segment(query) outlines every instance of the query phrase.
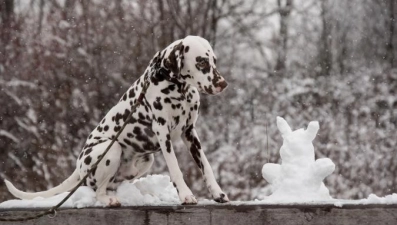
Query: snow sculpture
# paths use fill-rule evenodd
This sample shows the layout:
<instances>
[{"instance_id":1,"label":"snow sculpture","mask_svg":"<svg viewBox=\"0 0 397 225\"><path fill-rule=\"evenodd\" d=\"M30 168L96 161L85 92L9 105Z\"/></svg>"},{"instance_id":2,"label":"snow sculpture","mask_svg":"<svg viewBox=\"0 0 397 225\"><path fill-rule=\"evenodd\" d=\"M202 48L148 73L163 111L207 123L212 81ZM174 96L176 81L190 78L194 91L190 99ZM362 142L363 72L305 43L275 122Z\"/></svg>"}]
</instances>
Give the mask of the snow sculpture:
<instances>
[{"instance_id":1,"label":"snow sculpture","mask_svg":"<svg viewBox=\"0 0 397 225\"><path fill-rule=\"evenodd\" d=\"M283 144L280 150L280 155L282 160L281 165L272 163L265 164L262 169L262 175L272 186L272 194L265 200L273 200L279 202L296 202L319 201L332 199L327 188L322 181L325 177L329 175L334 171L335 167L334 163L328 158L324 158L315 160L314 147L312 143L319 129L319 123L315 121L310 122L306 130L302 129L293 131L285 120L281 117L277 117L277 126L283 137Z\"/></svg>"}]
</instances>

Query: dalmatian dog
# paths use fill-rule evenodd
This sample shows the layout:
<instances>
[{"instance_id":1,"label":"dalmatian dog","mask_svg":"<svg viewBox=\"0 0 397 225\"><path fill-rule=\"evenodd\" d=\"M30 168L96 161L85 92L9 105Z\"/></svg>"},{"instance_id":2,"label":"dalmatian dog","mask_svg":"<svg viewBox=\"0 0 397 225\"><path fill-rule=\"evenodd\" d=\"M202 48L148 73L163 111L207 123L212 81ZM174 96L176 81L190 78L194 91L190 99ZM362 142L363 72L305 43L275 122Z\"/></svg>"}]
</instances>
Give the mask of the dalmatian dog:
<instances>
[{"instance_id":1,"label":"dalmatian dog","mask_svg":"<svg viewBox=\"0 0 397 225\"><path fill-rule=\"evenodd\" d=\"M204 153L195 128L200 102L199 92L214 95L220 93L227 87L227 83L216 68L216 57L208 41L198 36L189 36L185 38L174 42L163 50L156 53L144 73L124 94L119 101L106 115L95 129L90 134L83 149L78 158L76 168L72 175L59 185L46 191L31 193L21 191L15 188L9 181L5 181L8 190L15 196L22 199L31 199L38 196L49 197L72 189L86 174L114 138L124 123L128 123L116 141L94 171L87 179L85 184L95 190L97 200L110 207L121 206L115 195L115 191L120 183L125 180L133 181L146 173L153 164L155 152L161 151L165 159L173 183L177 190L182 204L196 204L197 200L183 179L183 175L179 167L172 143L175 139L181 137L202 173L208 189L216 202L224 203L229 201L227 195L222 191L215 178L211 167ZM133 115L132 120L126 121L132 107L136 103L146 80L151 83L143 99L142 104Z\"/></svg>"}]
</instances>

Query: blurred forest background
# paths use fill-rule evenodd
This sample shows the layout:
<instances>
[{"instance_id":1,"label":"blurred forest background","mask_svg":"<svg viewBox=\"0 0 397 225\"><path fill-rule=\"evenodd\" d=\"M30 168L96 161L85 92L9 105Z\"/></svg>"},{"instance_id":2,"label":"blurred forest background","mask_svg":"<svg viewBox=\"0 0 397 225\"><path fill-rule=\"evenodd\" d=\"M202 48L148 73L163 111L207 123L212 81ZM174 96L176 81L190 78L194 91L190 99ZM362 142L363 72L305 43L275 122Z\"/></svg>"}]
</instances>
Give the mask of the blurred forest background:
<instances>
[{"instance_id":1,"label":"blurred forest background","mask_svg":"<svg viewBox=\"0 0 397 225\"><path fill-rule=\"evenodd\" d=\"M280 162L279 151L283 140L276 127L276 116L283 116L294 129L305 127L312 120L320 121L320 131L314 142L317 158L330 157L336 165L336 171L325 182L334 198L363 198L372 193L382 196L397 192L397 4L396 0L152 0L0 0L0 178L9 179L19 188L30 191L44 190L58 184L71 174L75 166L75 161L89 133L128 88L143 72L154 54L175 40L190 34L202 36L210 41L218 57L218 68L229 83L229 88L219 96L202 96L201 116L198 121L197 128L205 150L220 184L233 200L252 200L269 194L269 187L261 175L261 167L268 162ZM210 198L197 167L181 143L176 143L178 159L188 185L199 198ZM158 153L151 173L168 174L162 155ZM13 198L0 181L0 201Z\"/></svg>"}]
</instances>

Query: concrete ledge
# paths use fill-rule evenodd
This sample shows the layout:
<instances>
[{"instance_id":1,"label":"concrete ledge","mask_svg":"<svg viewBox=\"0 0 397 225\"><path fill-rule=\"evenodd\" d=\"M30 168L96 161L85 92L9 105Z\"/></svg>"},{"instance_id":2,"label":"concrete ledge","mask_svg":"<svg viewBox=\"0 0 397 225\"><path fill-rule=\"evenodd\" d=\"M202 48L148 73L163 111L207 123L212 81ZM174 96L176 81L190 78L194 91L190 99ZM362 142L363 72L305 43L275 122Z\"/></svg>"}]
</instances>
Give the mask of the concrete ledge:
<instances>
[{"instance_id":1,"label":"concrete ledge","mask_svg":"<svg viewBox=\"0 0 397 225\"><path fill-rule=\"evenodd\" d=\"M58 212L55 218L50 218L46 216L39 219L25 222L0 222L3 225L13 224L36 225L42 224L83 225L90 224L101 225L108 224L117 225L121 224L148 225L155 225L168 224L177 225L181 224L198 225L204 225L208 224L217 225L232 225L236 224L247 225L265 224L268 225L294 225L298 224L319 225L351 225L360 224L379 225L388 224L393 225L397 224L397 205L346 205L342 207L336 207L333 205L242 205L238 206L226 205L200 205L196 206L144 206L113 208L95 208L73 209L63 209ZM38 213L39 210L25 209L0 210L0 217L21 217Z\"/></svg>"}]
</instances>

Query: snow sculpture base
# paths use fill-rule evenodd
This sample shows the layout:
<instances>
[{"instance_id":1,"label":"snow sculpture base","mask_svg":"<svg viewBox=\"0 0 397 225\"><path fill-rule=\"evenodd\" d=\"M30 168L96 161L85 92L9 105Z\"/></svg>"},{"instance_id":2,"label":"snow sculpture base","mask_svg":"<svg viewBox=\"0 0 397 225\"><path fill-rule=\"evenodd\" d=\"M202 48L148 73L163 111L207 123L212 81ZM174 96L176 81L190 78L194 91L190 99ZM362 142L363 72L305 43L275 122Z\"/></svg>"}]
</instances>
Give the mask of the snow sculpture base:
<instances>
[{"instance_id":1,"label":"snow sculpture base","mask_svg":"<svg viewBox=\"0 0 397 225\"><path fill-rule=\"evenodd\" d=\"M310 122L306 130L302 129L293 131L285 120L281 117L277 117L277 126L283 137L283 144L280 150L280 154L282 161L281 165L270 163L265 164L262 169L262 175L272 186L272 194L265 199L266 201L285 202L297 202L320 201L326 201L332 199L327 188L323 182L324 178L329 175L334 171L335 167L334 163L328 158L319 159L315 160L314 147L312 143L319 129L319 123L315 121Z\"/></svg>"}]
</instances>

